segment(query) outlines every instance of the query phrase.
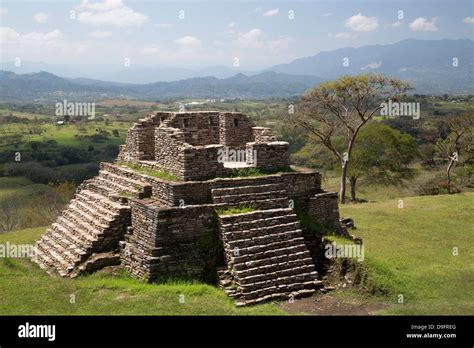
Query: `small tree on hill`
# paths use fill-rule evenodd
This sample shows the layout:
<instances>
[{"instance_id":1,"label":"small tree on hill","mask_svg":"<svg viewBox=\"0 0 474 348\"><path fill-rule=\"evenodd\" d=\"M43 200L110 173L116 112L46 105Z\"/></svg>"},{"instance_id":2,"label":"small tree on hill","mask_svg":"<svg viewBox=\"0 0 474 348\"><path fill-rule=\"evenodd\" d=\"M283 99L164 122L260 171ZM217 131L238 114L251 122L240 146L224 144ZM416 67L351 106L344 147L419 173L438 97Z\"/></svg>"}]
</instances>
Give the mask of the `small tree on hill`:
<instances>
[{"instance_id":1,"label":"small tree on hill","mask_svg":"<svg viewBox=\"0 0 474 348\"><path fill-rule=\"evenodd\" d=\"M395 78L390 78L377 74L367 74L356 76L345 76L333 81L324 83L306 92L301 98L296 113L291 119L293 123L307 130L311 138L329 149L341 164L340 190L339 195L341 203L345 203L346 179L348 167L357 136L361 128L383 107L382 102L396 101L412 88L408 83ZM335 138L343 138L344 150L339 150L334 143Z\"/></svg>"},{"instance_id":2,"label":"small tree on hill","mask_svg":"<svg viewBox=\"0 0 474 348\"><path fill-rule=\"evenodd\" d=\"M401 179L410 177L412 172L407 166L415 157L417 152L416 147L416 143L410 135L401 133L388 126L374 122L369 124L361 130L359 135L351 157L351 163L348 169L350 187L351 201L356 202L356 185L358 180L362 177L370 178L371 182L377 182L386 184L393 183L398 183Z\"/></svg>"},{"instance_id":3,"label":"small tree on hill","mask_svg":"<svg viewBox=\"0 0 474 348\"><path fill-rule=\"evenodd\" d=\"M436 144L440 154L443 158L447 160L447 166L445 171L446 179L446 185L448 193L454 193L452 182L451 173L456 164L457 163L461 162L461 156L465 156L465 153L469 153L469 149L472 149L473 143L474 114L471 110L460 115L450 116L440 122L441 125L440 130L441 135Z\"/></svg>"}]
</instances>

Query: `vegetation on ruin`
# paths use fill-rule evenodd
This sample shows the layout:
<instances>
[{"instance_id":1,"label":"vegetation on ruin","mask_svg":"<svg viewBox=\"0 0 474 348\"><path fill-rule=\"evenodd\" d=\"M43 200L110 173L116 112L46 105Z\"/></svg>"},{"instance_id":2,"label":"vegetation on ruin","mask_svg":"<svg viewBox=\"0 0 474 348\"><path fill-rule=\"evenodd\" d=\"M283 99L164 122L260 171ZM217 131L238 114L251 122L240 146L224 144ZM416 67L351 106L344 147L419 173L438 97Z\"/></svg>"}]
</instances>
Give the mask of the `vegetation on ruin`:
<instances>
[{"instance_id":1,"label":"vegetation on ruin","mask_svg":"<svg viewBox=\"0 0 474 348\"><path fill-rule=\"evenodd\" d=\"M269 175L276 174L280 174L284 173L295 172L296 170L289 168L278 168L271 170L266 170L258 168L250 167L246 167L248 168L241 168L236 170L232 172L231 177L252 177Z\"/></svg>"},{"instance_id":2,"label":"vegetation on ruin","mask_svg":"<svg viewBox=\"0 0 474 348\"><path fill-rule=\"evenodd\" d=\"M251 212L259 210L252 205L248 205L244 204L245 205L240 205L232 207L226 208L222 208L216 209L217 214L222 216L227 215L231 215Z\"/></svg>"},{"instance_id":3,"label":"vegetation on ruin","mask_svg":"<svg viewBox=\"0 0 474 348\"><path fill-rule=\"evenodd\" d=\"M141 173L167 181L180 181L180 179L165 169L156 170L154 169L146 168L136 164L125 162L118 161L116 164L127 167Z\"/></svg>"}]
</instances>

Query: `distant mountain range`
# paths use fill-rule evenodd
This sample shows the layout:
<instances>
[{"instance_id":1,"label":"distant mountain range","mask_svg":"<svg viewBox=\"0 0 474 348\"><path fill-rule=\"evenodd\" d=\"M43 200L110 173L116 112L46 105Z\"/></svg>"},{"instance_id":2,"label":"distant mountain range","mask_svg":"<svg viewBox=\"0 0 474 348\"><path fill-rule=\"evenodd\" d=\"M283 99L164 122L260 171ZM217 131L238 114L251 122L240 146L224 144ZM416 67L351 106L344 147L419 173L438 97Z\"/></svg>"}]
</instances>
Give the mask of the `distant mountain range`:
<instances>
[{"instance_id":1,"label":"distant mountain range","mask_svg":"<svg viewBox=\"0 0 474 348\"><path fill-rule=\"evenodd\" d=\"M7 63L0 64L0 81L0 99L6 101L46 101L67 99L72 100L95 100L105 98L132 98L151 99L174 98L254 98L285 97L299 95L307 89L320 83L346 74L355 75L371 72L377 72L411 81L416 88L416 93L451 94L463 94L474 93L474 40L418 40L408 39L393 44L365 46L358 48L343 48L327 52L322 52L310 57L297 59L289 63L271 67L262 72L236 73L237 69L221 66L215 66L195 71L187 69L150 68L142 67L117 72L103 71L99 76L109 76L113 83L100 78L92 78L90 73L74 78L68 73L59 77L50 71L71 71L71 67L64 65L59 66L49 65L50 72L19 74L6 70ZM134 84L138 81L151 81L161 82ZM34 63L26 64L29 70L35 67ZM168 80L177 77L175 82Z\"/></svg>"},{"instance_id":2,"label":"distant mountain range","mask_svg":"<svg viewBox=\"0 0 474 348\"><path fill-rule=\"evenodd\" d=\"M322 52L313 56L294 60L290 63L273 66L267 70L271 71L292 74L301 74L318 76L323 79L333 79L345 74L355 75L370 72L377 72L411 81L419 93L474 93L474 40L420 40L408 39L393 44L365 46L358 48L343 48L327 52ZM453 59L457 59L458 66L453 66ZM344 67L343 62L346 57L348 65Z\"/></svg>"},{"instance_id":3,"label":"distant mountain range","mask_svg":"<svg viewBox=\"0 0 474 348\"><path fill-rule=\"evenodd\" d=\"M72 101L87 101L111 98L136 98L153 100L167 98L254 98L285 97L299 95L309 88L322 82L319 78L313 76L299 75L290 75L282 73L265 72L252 76L240 74L224 79L218 79L214 77L193 78L170 82L160 82L139 85L133 84L126 84L89 79L81 79L62 78L47 72L43 72L27 74L18 74L7 71L0 71L0 99L4 101L18 101L25 102L32 101L41 102L56 101L66 99Z\"/></svg>"}]
</instances>

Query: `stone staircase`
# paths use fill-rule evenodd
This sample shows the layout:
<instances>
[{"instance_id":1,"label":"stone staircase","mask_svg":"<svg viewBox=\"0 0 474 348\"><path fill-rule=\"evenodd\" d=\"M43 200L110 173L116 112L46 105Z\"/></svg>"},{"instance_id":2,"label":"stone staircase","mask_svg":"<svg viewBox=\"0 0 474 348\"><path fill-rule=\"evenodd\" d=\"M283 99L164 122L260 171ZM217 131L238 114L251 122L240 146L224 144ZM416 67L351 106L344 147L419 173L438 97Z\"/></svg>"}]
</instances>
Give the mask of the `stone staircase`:
<instances>
[{"instance_id":1,"label":"stone staircase","mask_svg":"<svg viewBox=\"0 0 474 348\"><path fill-rule=\"evenodd\" d=\"M147 184L128 177L117 166L107 165L101 168L98 176L81 184L67 208L61 212L57 219L36 243L36 250L35 261L51 275L56 274L65 277L74 277L84 272L90 272L108 265L119 264L120 260L116 251L118 247L118 242L122 239L127 227L130 223L130 208L128 204L128 197L143 198L150 194L150 188Z\"/></svg>"},{"instance_id":2,"label":"stone staircase","mask_svg":"<svg viewBox=\"0 0 474 348\"><path fill-rule=\"evenodd\" d=\"M229 296L236 297L238 306L254 304L275 299L286 299L312 295L322 283L318 280L313 261L304 240L297 217L293 210L288 207L288 198L284 189L280 184L264 184L253 186L242 186L214 189L212 191L213 203L231 206L252 204L258 210L246 213L219 216L219 226L226 256L227 269L219 271L220 284Z\"/></svg>"}]
</instances>

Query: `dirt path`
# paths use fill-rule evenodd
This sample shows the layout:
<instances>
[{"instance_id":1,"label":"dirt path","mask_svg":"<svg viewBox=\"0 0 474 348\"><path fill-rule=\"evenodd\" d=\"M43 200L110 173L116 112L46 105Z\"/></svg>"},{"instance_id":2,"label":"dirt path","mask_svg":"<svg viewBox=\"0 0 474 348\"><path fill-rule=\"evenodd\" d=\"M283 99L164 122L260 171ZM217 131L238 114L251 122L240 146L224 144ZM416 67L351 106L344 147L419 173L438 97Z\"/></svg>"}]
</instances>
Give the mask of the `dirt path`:
<instances>
[{"instance_id":1,"label":"dirt path","mask_svg":"<svg viewBox=\"0 0 474 348\"><path fill-rule=\"evenodd\" d=\"M387 305L383 303L363 303L359 301L352 301L348 299L341 299L334 297L329 294L325 294L323 295L316 295L312 297L294 300L294 302L284 302L279 306L286 312L295 315L301 314L318 315L371 315L378 311L387 307Z\"/></svg>"}]
</instances>

